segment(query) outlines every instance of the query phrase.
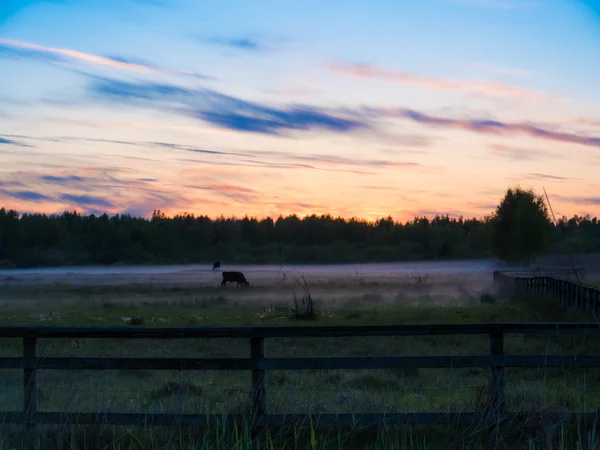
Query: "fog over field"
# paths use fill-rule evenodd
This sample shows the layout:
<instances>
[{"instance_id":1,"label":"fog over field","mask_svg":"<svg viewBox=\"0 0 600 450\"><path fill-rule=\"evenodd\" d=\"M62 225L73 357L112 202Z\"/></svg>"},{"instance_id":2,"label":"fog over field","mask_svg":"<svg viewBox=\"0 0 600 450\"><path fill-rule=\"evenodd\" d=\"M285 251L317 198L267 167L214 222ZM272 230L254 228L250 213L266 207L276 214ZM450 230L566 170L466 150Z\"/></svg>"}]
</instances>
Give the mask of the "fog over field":
<instances>
[{"instance_id":1,"label":"fog over field","mask_svg":"<svg viewBox=\"0 0 600 450\"><path fill-rule=\"evenodd\" d=\"M330 281L341 278L357 276L370 279L395 278L417 273L432 276L479 274L491 274L493 271L509 267L500 262L488 259L459 261L430 261L391 263L375 263L304 265L259 265L229 264L223 260L220 271L234 270L242 271L251 282L268 284L285 275L300 274L314 281ZM220 282L221 276L219 271L212 271L212 264L195 265L130 266L106 266L60 267L0 270L0 280L24 283L61 283L94 285L140 283L145 281L149 283L188 284L211 284Z\"/></svg>"},{"instance_id":2,"label":"fog over field","mask_svg":"<svg viewBox=\"0 0 600 450\"><path fill-rule=\"evenodd\" d=\"M454 261L419 261L415 262L318 265L254 265L230 264L222 260L221 271L213 271L211 263L200 265L128 266L61 267L5 270L0 271L0 293L5 301L24 297L16 291L37 289L36 298L48 289L54 292L73 289L119 289L112 291L117 301L132 301L130 289L147 296L133 301L154 302L148 297L156 297L155 301L165 301L166 289L191 289L198 298L218 298L222 306L239 301L257 303L286 301L301 288L298 281L304 278L316 298L327 304L358 306L365 304L408 303L444 304L468 301L492 290L493 270L526 268L507 265L492 259ZM596 255L579 255L572 257L574 265L586 268L586 278L592 280L598 278L600 256ZM221 288L221 272L228 270L242 271L250 283L250 289L238 289L235 284L228 284L226 288ZM564 256L538 258L535 267L570 268L569 258ZM79 298L84 302L87 297L83 295Z\"/></svg>"}]
</instances>

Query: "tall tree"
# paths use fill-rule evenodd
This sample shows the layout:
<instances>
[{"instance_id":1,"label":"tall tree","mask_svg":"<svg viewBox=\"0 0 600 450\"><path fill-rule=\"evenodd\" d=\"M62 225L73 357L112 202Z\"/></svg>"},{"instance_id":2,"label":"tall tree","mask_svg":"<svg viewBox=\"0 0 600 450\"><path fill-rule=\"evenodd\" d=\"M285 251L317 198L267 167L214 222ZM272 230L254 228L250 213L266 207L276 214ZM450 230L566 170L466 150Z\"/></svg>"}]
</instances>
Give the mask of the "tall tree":
<instances>
[{"instance_id":1,"label":"tall tree","mask_svg":"<svg viewBox=\"0 0 600 450\"><path fill-rule=\"evenodd\" d=\"M492 218L491 248L496 257L510 263L530 263L538 255L548 250L554 241L553 225L549 217L548 208L543 197L539 195L532 189L525 190L517 186L507 190L504 197L498 206Z\"/></svg>"}]
</instances>

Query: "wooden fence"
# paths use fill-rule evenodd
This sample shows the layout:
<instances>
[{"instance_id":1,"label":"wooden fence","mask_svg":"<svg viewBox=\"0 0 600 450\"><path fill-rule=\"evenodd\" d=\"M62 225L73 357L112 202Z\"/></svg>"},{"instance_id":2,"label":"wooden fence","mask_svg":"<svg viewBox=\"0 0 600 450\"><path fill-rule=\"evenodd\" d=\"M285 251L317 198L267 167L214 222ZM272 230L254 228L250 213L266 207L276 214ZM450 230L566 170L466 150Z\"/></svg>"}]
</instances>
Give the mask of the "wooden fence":
<instances>
[{"instance_id":1,"label":"wooden fence","mask_svg":"<svg viewBox=\"0 0 600 450\"><path fill-rule=\"evenodd\" d=\"M542 276L567 279L570 280L574 278L579 279L585 278L585 268L567 269L553 269L540 267L536 267L531 269L511 270L502 270L501 273L515 277L537 277Z\"/></svg>"},{"instance_id":2,"label":"wooden fence","mask_svg":"<svg viewBox=\"0 0 600 450\"><path fill-rule=\"evenodd\" d=\"M531 294L541 296L546 296L559 302L563 310L574 308L578 309L591 313L594 317L598 317L600 305L600 290L598 288L573 281L552 276L537 276L533 275L517 276L513 272L507 271L495 271L493 274L494 283L502 294L506 295L523 294Z\"/></svg>"},{"instance_id":3,"label":"wooden fence","mask_svg":"<svg viewBox=\"0 0 600 450\"><path fill-rule=\"evenodd\" d=\"M377 326L226 327L176 328L100 327L0 327L0 338L21 338L23 343L23 357L0 357L0 369L23 369L23 410L0 412L0 421L4 423L20 423L29 427L38 424L177 425L207 425L234 420L246 420L250 417L255 425L262 426L281 424L291 421L306 421L309 416L296 414L268 414L266 373L270 370L313 370L419 368L466 368L489 367L489 396L485 410L461 413L457 412L423 412L388 414L321 414L310 417L315 423L334 425L373 425L385 423L416 424L469 424L489 419L492 423L520 416L507 411L504 367L537 368L587 368L600 367L600 355L507 355L504 351L504 336L508 334L531 335L587 335L600 336L600 327L595 323L494 323L490 324L461 324ZM251 372L251 386L249 390L252 401L252 414L245 416L200 414L99 412L95 413L54 412L38 411L38 370L113 370L246 370ZM271 338L351 337L372 336L430 336L435 335L487 335L489 340L489 352L483 354L461 355L376 357L371 356L267 358L265 354L265 340ZM41 357L37 355L37 343L39 339L55 339L59 338L82 339L185 339L226 338L249 339L250 358L105 358L83 357ZM577 420L592 419L594 415L577 413ZM549 416L551 420L565 420L565 414Z\"/></svg>"}]
</instances>

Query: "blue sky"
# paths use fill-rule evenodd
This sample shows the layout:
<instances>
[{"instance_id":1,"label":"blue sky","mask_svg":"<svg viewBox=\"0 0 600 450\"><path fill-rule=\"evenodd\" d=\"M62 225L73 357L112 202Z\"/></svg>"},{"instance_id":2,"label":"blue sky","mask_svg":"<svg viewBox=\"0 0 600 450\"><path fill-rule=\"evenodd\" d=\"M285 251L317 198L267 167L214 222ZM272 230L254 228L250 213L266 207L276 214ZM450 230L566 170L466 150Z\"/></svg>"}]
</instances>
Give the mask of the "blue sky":
<instances>
[{"instance_id":1,"label":"blue sky","mask_svg":"<svg viewBox=\"0 0 600 450\"><path fill-rule=\"evenodd\" d=\"M508 186L516 184L547 190L558 214L600 214L600 191L596 168L600 160L600 8L594 0L468 0L284 2L266 1L201 2L189 0L3 0L0 11L0 204L23 211L126 212L145 216L158 208L172 214L186 211L214 216L328 213L375 219L386 214L403 220L422 214L481 216L490 212Z\"/></svg>"}]
</instances>

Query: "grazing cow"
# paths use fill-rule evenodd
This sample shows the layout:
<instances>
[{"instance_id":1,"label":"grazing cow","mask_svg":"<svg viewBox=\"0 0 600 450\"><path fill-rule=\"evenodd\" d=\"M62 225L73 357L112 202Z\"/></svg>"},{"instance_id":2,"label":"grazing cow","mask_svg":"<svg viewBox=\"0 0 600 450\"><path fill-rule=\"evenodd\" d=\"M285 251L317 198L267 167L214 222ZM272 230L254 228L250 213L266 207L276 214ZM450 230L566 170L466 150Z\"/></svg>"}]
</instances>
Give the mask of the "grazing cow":
<instances>
[{"instance_id":1,"label":"grazing cow","mask_svg":"<svg viewBox=\"0 0 600 450\"><path fill-rule=\"evenodd\" d=\"M221 264L220 261L215 261L213 264L213 271L219 269L220 269Z\"/></svg>"},{"instance_id":2,"label":"grazing cow","mask_svg":"<svg viewBox=\"0 0 600 450\"><path fill-rule=\"evenodd\" d=\"M225 287L227 282L236 282L238 287L241 285L244 286L249 286L250 283L247 281L243 273L234 271L223 271L222 274L222 282L220 286Z\"/></svg>"}]
</instances>

